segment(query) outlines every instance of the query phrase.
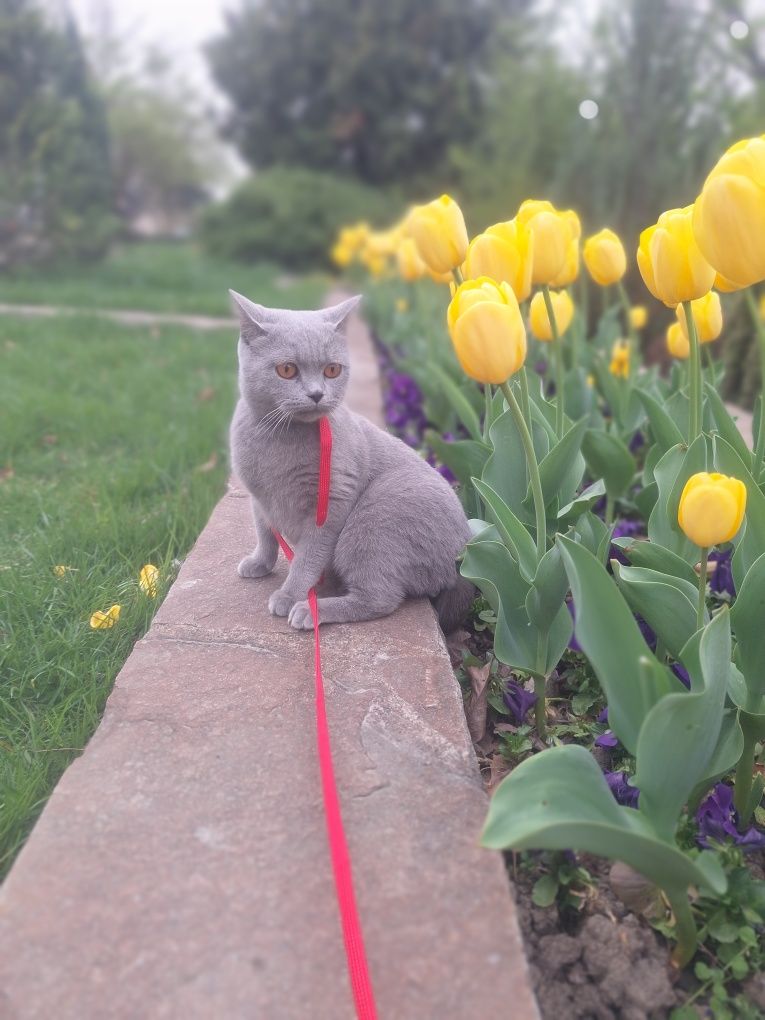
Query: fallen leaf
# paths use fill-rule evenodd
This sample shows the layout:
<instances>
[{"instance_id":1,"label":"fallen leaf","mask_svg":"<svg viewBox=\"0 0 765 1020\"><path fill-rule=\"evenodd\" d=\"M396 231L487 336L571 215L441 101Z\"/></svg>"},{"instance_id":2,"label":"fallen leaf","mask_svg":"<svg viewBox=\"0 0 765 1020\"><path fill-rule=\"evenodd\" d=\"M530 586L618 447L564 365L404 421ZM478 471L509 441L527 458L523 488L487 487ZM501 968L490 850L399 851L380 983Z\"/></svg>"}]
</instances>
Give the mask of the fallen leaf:
<instances>
[{"instance_id":1,"label":"fallen leaf","mask_svg":"<svg viewBox=\"0 0 765 1020\"><path fill-rule=\"evenodd\" d=\"M510 771L508 763L504 756L500 753L495 753L489 759L489 776L487 782L487 792L491 794L501 781Z\"/></svg>"},{"instance_id":2,"label":"fallen leaf","mask_svg":"<svg viewBox=\"0 0 765 1020\"><path fill-rule=\"evenodd\" d=\"M485 736L486 728L488 701L488 685L491 663L489 662L482 666L468 666L466 670L471 682L471 694L466 707L466 715L470 734L473 741L478 742Z\"/></svg>"},{"instance_id":3,"label":"fallen leaf","mask_svg":"<svg viewBox=\"0 0 765 1020\"><path fill-rule=\"evenodd\" d=\"M215 469L218 463L218 456L217 452L213 452L213 453L208 460L194 469L198 473L204 473L209 472Z\"/></svg>"}]
</instances>

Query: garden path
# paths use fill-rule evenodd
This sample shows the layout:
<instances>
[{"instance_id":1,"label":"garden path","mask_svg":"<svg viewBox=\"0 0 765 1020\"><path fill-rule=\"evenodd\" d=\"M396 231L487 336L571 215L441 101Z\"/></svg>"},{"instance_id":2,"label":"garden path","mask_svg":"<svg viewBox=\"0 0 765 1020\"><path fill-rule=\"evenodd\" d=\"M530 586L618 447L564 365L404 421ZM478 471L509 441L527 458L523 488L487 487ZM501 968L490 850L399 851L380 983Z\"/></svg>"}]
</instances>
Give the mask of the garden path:
<instances>
[{"instance_id":1,"label":"garden path","mask_svg":"<svg viewBox=\"0 0 765 1020\"><path fill-rule=\"evenodd\" d=\"M312 637L267 614L266 599L284 577L283 562L273 577L254 583L237 578L236 563L253 540L247 496L234 483L218 505L144 638L138 642L119 676L96 735L62 778L0 893L0 1016L12 1020L211 1020L350 1020L353 1012L325 834L314 734ZM446 649L429 603L420 600L379 622L329 627L321 633L329 715L339 789L380 1020L453 1020L492 1015L534 1020L537 1015L502 859L477 845L487 806ZM382 418L374 355L365 326L357 318L349 329L354 382L348 402L378 422Z\"/></svg>"}]
</instances>

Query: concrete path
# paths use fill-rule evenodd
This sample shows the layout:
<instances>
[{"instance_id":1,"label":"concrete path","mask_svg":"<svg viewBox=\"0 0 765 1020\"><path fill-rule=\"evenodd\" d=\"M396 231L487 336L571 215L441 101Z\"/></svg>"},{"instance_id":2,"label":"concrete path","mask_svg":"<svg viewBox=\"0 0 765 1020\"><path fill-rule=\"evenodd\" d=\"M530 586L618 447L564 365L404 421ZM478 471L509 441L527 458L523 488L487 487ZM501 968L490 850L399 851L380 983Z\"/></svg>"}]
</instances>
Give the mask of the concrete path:
<instances>
[{"instance_id":1,"label":"concrete path","mask_svg":"<svg viewBox=\"0 0 765 1020\"><path fill-rule=\"evenodd\" d=\"M351 1020L353 1012L326 840L314 734L312 637L268 615L265 603L287 569L282 562L273 578L248 582L236 576L236 563L254 541L247 497L234 487L220 502L146 635L136 646L115 684L101 725L82 756L65 773L0 893L0 1019L16 1020ZM430 604L417 601L383 621L322 629L323 658L337 779L380 1020L470 1020L482 1017L537 1019L502 857L477 847L487 806L464 720L461 697ZM374 357L367 335L357 320L350 331L354 385L350 404L380 419Z\"/></svg>"},{"instance_id":2,"label":"concrete path","mask_svg":"<svg viewBox=\"0 0 765 1020\"><path fill-rule=\"evenodd\" d=\"M193 314L165 313L136 310L127 310L91 307L35 305L0 303L0 314L47 318L68 315L100 316L122 324L133 325L178 325L200 330L209 330L225 328L236 329L237 323L234 318L205 316Z\"/></svg>"}]
</instances>

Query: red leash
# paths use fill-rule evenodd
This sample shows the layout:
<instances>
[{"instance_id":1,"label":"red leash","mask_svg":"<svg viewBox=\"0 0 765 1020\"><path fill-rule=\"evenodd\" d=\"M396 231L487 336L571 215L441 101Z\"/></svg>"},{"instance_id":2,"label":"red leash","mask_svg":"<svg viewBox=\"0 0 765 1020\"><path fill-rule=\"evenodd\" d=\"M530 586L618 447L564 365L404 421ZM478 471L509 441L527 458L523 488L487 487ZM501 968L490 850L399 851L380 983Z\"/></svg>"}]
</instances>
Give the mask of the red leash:
<instances>
[{"instance_id":1,"label":"red leash","mask_svg":"<svg viewBox=\"0 0 765 1020\"><path fill-rule=\"evenodd\" d=\"M348 967L358 1020L376 1020L377 1015L354 892L350 858L345 837L333 767L324 693L324 685L321 665L317 597L313 587L308 594L314 629L315 667L315 689L318 754L330 851L340 912ZM319 423L320 450L319 481L316 520L318 527L326 522L329 499L332 435L328 418L320 418ZM282 536L274 530L275 537L289 562L293 559L293 552Z\"/></svg>"}]
</instances>

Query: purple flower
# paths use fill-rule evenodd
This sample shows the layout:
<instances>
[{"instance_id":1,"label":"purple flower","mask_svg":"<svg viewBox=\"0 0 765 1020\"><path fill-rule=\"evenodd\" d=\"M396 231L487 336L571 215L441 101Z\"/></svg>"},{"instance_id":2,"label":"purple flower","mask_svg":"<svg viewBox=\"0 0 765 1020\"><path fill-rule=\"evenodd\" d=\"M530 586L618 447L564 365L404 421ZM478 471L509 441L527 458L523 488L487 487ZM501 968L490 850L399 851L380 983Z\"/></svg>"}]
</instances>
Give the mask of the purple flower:
<instances>
[{"instance_id":1,"label":"purple flower","mask_svg":"<svg viewBox=\"0 0 765 1020\"><path fill-rule=\"evenodd\" d=\"M577 640L574 632L571 637L568 644L568 648L573 651L582 652L581 646ZM566 605L575 625L576 622L576 613L573 600L568 600Z\"/></svg>"},{"instance_id":2,"label":"purple flower","mask_svg":"<svg viewBox=\"0 0 765 1020\"><path fill-rule=\"evenodd\" d=\"M605 725L608 721L608 708L607 706L598 714L596 721Z\"/></svg>"},{"instance_id":3,"label":"purple flower","mask_svg":"<svg viewBox=\"0 0 765 1020\"><path fill-rule=\"evenodd\" d=\"M724 552L712 552L709 556L710 565L714 562L715 568L709 570L709 581L712 592L726 593L735 598L736 593L731 566L732 552L729 550Z\"/></svg>"},{"instance_id":4,"label":"purple flower","mask_svg":"<svg viewBox=\"0 0 765 1020\"><path fill-rule=\"evenodd\" d=\"M517 725L522 724L527 713L536 701L536 695L532 692L528 691L519 683L515 681L507 681L503 691L503 701L513 717Z\"/></svg>"},{"instance_id":5,"label":"purple flower","mask_svg":"<svg viewBox=\"0 0 765 1020\"><path fill-rule=\"evenodd\" d=\"M635 620L642 635L646 643L651 649L653 651L655 651L657 644L657 637L655 633L643 618L635 614Z\"/></svg>"},{"instance_id":6,"label":"purple flower","mask_svg":"<svg viewBox=\"0 0 765 1020\"><path fill-rule=\"evenodd\" d=\"M619 746L619 741L615 734L610 730L608 730L596 738L594 742L595 746L607 748L614 748Z\"/></svg>"},{"instance_id":7,"label":"purple flower","mask_svg":"<svg viewBox=\"0 0 765 1020\"><path fill-rule=\"evenodd\" d=\"M629 445L629 449L631 453L637 452L645 443L645 438L642 432L638 430L631 439Z\"/></svg>"},{"instance_id":8,"label":"purple flower","mask_svg":"<svg viewBox=\"0 0 765 1020\"><path fill-rule=\"evenodd\" d=\"M628 778L626 773L621 771L604 773L604 777L614 797L619 804L632 808L638 808L639 789L628 784L627 780Z\"/></svg>"},{"instance_id":9,"label":"purple flower","mask_svg":"<svg viewBox=\"0 0 765 1020\"><path fill-rule=\"evenodd\" d=\"M690 677L688 671L678 662L674 662L671 667L672 671L686 688L690 689L691 685Z\"/></svg>"},{"instance_id":10,"label":"purple flower","mask_svg":"<svg viewBox=\"0 0 765 1020\"><path fill-rule=\"evenodd\" d=\"M644 533L645 526L642 521L624 519L617 522L614 527L612 533L612 538L632 537ZM624 565L629 565L629 560L622 549L618 546L611 543L609 553L609 560L614 559Z\"/></svg>"},{"instance_id":11,"label":"purple flower","mask_svg":"<svg viewBox=\"0 0 765 1020\"><path fill-rule=\"evenodd\" d=\"M734 844L745 850L765 847L765 834L754 826L750 827L745 833L740 833L737 828L738 816L733 805L733 790L724 783L717 783L697 811L696 818L699 828L697 839L699 845L705 848L711 848L711 842L720 843L732 840Z\"/></svg>"}]
</instances>

